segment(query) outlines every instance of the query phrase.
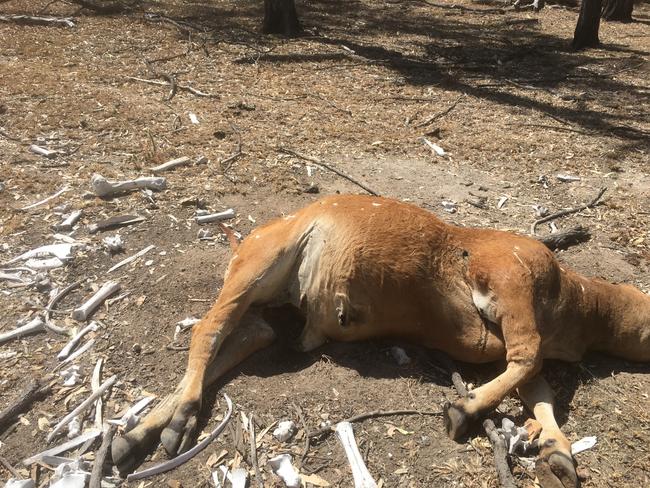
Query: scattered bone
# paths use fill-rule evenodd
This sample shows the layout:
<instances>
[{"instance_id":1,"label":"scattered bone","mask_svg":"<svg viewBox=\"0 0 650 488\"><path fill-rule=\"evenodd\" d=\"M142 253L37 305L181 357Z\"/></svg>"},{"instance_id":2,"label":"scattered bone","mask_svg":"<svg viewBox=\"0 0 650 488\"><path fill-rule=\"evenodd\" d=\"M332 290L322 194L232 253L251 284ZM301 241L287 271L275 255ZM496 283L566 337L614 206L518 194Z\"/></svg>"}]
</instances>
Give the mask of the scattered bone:
<instances>
[{"instance_id":1,"label":"scattered bone","mask_svg":"<svg viewBox=\"0 0 650 488\"><path fill-rule=\"evenodd\" d=\"M155 398L153 395L140 400L130 407L120 419L114 419L108 420L109 424L123 427L125 432L132 430L139 422L140 418L138 414L144 410Z\"/></svg>"},{"instance_id":2,"label":"scattered bone","mask_svg":"<svg viewBox=\"0 0 650 488\"><path fill-rule=\"evenodd\" d=\"M177 322L174 334L174 339L173 337L174 343L178 338L179 334L191 328L201 320L194 317L189 317L181 321Z\"/></svg>"},{"instance_id":3,"label":"scattered bone","mask_svg":"<svg viewBox=\"0 0 650 488\"><path fill-rule=\"evenodd\" d=\"M339 440L343 446L352 470L355 488L376 488L377 485L368 470L358 449L355 439L351 423L343 421L336 425L336 433Z\"/></svg>"},{"instance_id":4,"label":"scattered bone","mask_svg":"<svg viewBox=\"0 0 650 488\"><path fill-rule=\"evenodd\" d=\"M174 159L160 165L150 168L153 173L155 174L183 165L188 164L191 160L188 156L178 158Z\"/></svg>"},{"instance_id":5,"label":"scattered bone","mask_svg":"<svg viewBox=\"0 0 650 488\"><path fill-rule=\"evenodd\" d=\"M502 425L501 429L497 429L502 436L504 437L509 454L517 453L518 454L525 454L531 445L529 441L529 434L526 427L517 427L509 418L502 418Z\"/></svg>"},{"instance_id":6,"label":"scattered bone","mask_svg":"<svg viewBox=\"0 0 650 488\"><path fill-rule=\"evenodd\" d=\"M81 431L81 424L82 424L81 420L79 416L75 416L70 422L68 425L68 432L67 437L68 439L72 439L80 435Z\"/></svg>"},{"instance_id":7,"label":"scattered bone","mask_svg":"<svg viewBox=\"0 0 650 488\"><path fill-rule=\"evenodd\" d=\"M189 118L192 124L199 124L199 122L198 118L195 113L189 112L191 113L188 113Z\"/></svg>"},{"instance_id":8,"label":"scattered bone","mask_svg":"<svg viewBox=\"0 0 650 488\"><path fill-rule=\"evenodd\" d=\"M87 319L98 306L107 298L121 289L121 285L117 282L109 281L102 286L94 295L81 306L76 309L72 312L72 318L79 321L83 321ZM110 272L114 268L111 268Z\"/></svg>"},{"instance_id":9,"label":"scattered bone","mask_svg":"<svg viewBox=\"0 0 650 488\"><path fill-rule=\"evenodd\" d=\"M77 365L72 365L71 367L61 371L59 375L63 377L64 382L63 383L64 386L69 387L73 386L77 383L81 376L80 373L80 367Z\"/></svg>"},{"instance_id":10,"label":"scattered bone","mask_svg":"<svg viewBox=\"0 0 650 488\"><path fill-rule=\"evenodd\" d=\"M281 454L269 460L268 463L274 473L282 479L287 488L299 488L301 485L301 477L292 464L292 456L289 454Z\"/></svg>"},{"instance_id":11,"label":"scattered bone","mask_svg":"<svg viewBox=\"0 0 650 488\"><path fill-rule=\"evenodd\" d=\"M121 237L118 233L114 236L106 236L102 241L102 242L111 255L116 254L123 251L124 245Z\"/></svg>"},{"instance_id":12,"label":"scattered bone","mask_svg":"<svg viewBox=\"0 0 650 488\"><path fill-rule=\"evenodd\" d=\"M99 327L98 322L93 321L76 334L64 347L57 356L60 361L65 360L70 354L77 346L81 339L87 334L92 331L96 331Z\"/></svg>"},{"instance_id":13,"label":"scattered bone","mask_svg":"<svg viewBox=\"0 0 650 488\"><path fill-rule=\"evenodd\" d=\"M583 438L578 441L574 442L571 446L571 454L574 456L586 450L593 448L597 443L597 436L589 436Z\"/></svg>"},{"instance_id":14,"label":"scattered bone","mask_svg":"<svg viewBox=\"0 0 650 488\"><path fill-rule=\"evenodd\" d=\"M42 258L53 257L57 258L61 261L69 261L72 257L72 251L73 245L68 243L61 243L57 244L44 245L26 252L12 259L4 264L3 266L11 264L20 261L24 261L33 258L39 259Z\"/></svg>"},{"instance_id":15,"label":"scattered bone","mask_svg":"<svg viewBox=\"0 0 650 488\"><path fill-rule=\"evenodd\" d=\"M29 259L25 262L25 266L35 270L40 270L42 271L62 267L66 264L56 256L52 258L42 259L35 259L33 258Z\"/></svg>"},{"instance_id":16,"label":"scattered bone","mask_svg":"<svg viewBox=\"0 0 650 488\"><path fill-rule=\"evenodd\" d=\"M206 223L215 222L226 220L235 217L235 212L232 208L221 212L213 214L198 216L196 218L196 222L200 224Z\"/></svg>"},{"instance_id":17,"label":"scattered bone","mask_svg":"<svg viewBox=\"0 0 650 488\"><path fill-rule=\"evenodd\" d=\"M50 150L34 144L33 144L29 146L29 150L34 153L47 158L50 159L55 158L57 155L57 151Z\"/></svg>"},{"instance_id":18,"label":"scattered bone","mask_svg":"<svg viewBox=\"0 0 650 488\"><path fill-rule=\"evenodd\" d=\"M52 432L47 435L47 442L51 441L57 433L75 417L92 405L97 398L103 395L117 380L117 376L114 375L103 383L100 387L71 412L62 419L54 428Z\"/></svg>"},{"instance_id":19,"label":"scattered bone","mask_svg":"<svg viewBox=\"0 0 650 488\"><path fill-rule=\"evenodd\" d=\"M102 231L109 230L141 222L145 220L145 218L141 216L133 215L123 215L119 216L116 216L97 222L88 226L88 231L91 233L96 233Z\"/></svg>"},{"instance_id":20,"label":"scattered bone","mask_svg":"<svg viewBox=\"0 0 650 488\"><path fill-rule=\"evenodd\" d=\"M457 210L457 203L453 201L442 201L441 204L442 205L444 210L449 213L455 213Z\"/></svg>"},{"instance_id":21,"label":"scattered bone","mask_svg":"<svg viewBox=\"0 0 650 488\"><path fill-rule=\"evenodd\" d=\"M34 480L30 479L24 480L20 480L13 478L9 478L5 484L5 488L35 488L35 484Z\"/></svg>"},{"instance_id":22,"label":"scattered bone","mask_svg":"<svg viewBox=\"0 0 650 488\"><path fill-rule=\"evenodd\" d=\"M532 205L533 210L535 211L536 215L540 217L544 217L550 213L548 212L550 212L548 208L540 205Z\"/></svg>"},{"instance_id":23,"label":"scattered bone","mask_svg":"<svg viewBox=\"0 0 650 488\"><path fill-rule=\"evenodd\" d=\"M105 432L103 436L101 445L96 454L88 486L88 488L101 488L104 469L104 467L110 446L111 446L112 440L116 431L116 427L109 427Z\"/></svg>"},{"instance_id":24,"label":"scattered bone","mask_svg":"<svg viewBox=\"0 0 650 488\"><path fill-rule=\"evenodd\" d=\"M582 178L576 176L565 174L557 174L556 177L559 181L564 182L571 182L580 181L581 179Z\"/></svg>"},{"instance_id":25,"label":"scattered bone","mask_svg":"<svg viewBox=\"0 0 650 488\"><path fill-rule=\"evenodd\" d=\"M272 434L277 440L281 442L285 442L291 438L295 434L296 430L296 424L292 421L288 420L279 422L278 427L274 430Z\"/></svg>"},{"instance_id":26,"label":"scattered bone","mask_svg":"<svg viewBox=\"0 0 650 488\"><path fill-rule=\"evenodd\" d=\"M54 194L42 200L26 206L21 208L23 211L31 209L44 204L56 198L62 194L70 189L67 187L65 187L60 190Z\"/></svg>"},{"instance_id":27,"label":"scattered bone","mask_svg":"<svg viewBox=\"0 0 650 488\"><path fill-rule=\"evenodd\" d=\"M130 263L134 261L140 257L145 255L155 247L157 247L152 244L139 251L132 256L127 257L129 258L124 259L115 265L111 267L108 271L110 273L121 267Z\"/></svg>"},{"instance_id":28,"label":"scattered bone","mask_svg":"<svg viewBox=\"0 0 650 488\"><path fill-rule=\"evenodd\" d=\"M103 368L103 358L99 358L93 370L93 373L91 379L91 387L93 392L95 392L100 388L101 384L101 379ZM103 429L103 421L102 417L103 403L101 396L96 399L95 405L95 417L94 421L96 429Z\"/></svg>"},{"instance_id":29,"label":"scattered bone","mask_svg":"<svg viewBox=\"0 0 650 488\"><path fill-rule=\"evenodd\" d=\"M505 439L500 435L493 422L491 419L486 419L483 423L484 429L492 445L494 457L494 461L501 487L506 488L516 488L517 485L511 473L507 458L507 447Z\"/></svg>"},{"instance_id":30,"label":"scattered bone","mask_svg":"<svg viewBox=\"0 0 650 488\"><path fill-rule=\"evenodd\" d=\"M94 345L96 339L89 339L83 346L78 349L55 367L54 370L55 371L60 368L67 364L71 363L88 350Z\"/></svg>"},{"instance_id":31,"label":"scattered bone","mask_svg":"<svg viewBox=\"0 0 650 488\"><path fill-rule=\"evenodd\" d=\"M438 145L430 141L427 138L423 137L421 139L424 144L428 146L432 151L435 154L442 157L446 154L446 153L443 148L442 148Z\"/></svg>"},{"instance_id":32,"label":"scattered bone","mask_svg":"<svg viewBox=\"0 0 650 488\"><path fill-rule=\"evenodd\" d=\"M59 224L54 225L53 229L60 232L66 232L71 230L81 217L83 212L82 210L78 210L71 213Z\"/></svg>"},{"instance_id":33,"label":"scattered bone","mask_svg":"<svg viewBox=\"0 0 650 488\"><path fill-rule=\"evenodd\" d=\"M549 225L550 230L551 234L555 234L559 232L559 230L555 222L550 222Z\"/></svg>"},{"instance_id":34,"label":"scattered bone","mask_svg":"<svg viewBox=\"0 0 650 488\"><path fill-rule=\"evenodd\" d=\"M70 463L62 464L56 468L50 484L50 488L85 488L87 482L90 474L80 468L80 461L77 460Z\"/></svg>"},{"instance_id":35,"label":"scattered bone","mask_svg":"<svg viewBox=\"0 0 650 488\"><path fill-rule=\"evenodd\" d=\"M68 331L59 327L55 326L50 320L50 315L53 309L56 304L60 300L71 291L80 285L83 281L80 280L67 286L59 292L54 291L50 292L52 297L48 303L45 309L45 323L47 328L52 331L56 333L64 335L68 335Z\"/></svg>"},{"instance_id":36,"label":"scattered bone","mask_svg":"<svg viewBox=\"0 0 650 488\"><path fill-rule=\"evenodd\" d=\"M157 191L162 191L167 187L166 179L161 177L141 177L134 180L128 180L117 182L108 180L99 174L94 174L91 179L91 187L96 195L103 198L113 196L142 188L145 188Z\"/></svg>"},{"instance_id":37,"label":"scattered bone","mask_svg":"<svg viewBox=\"0 0 650 488\"><path fill-rule=\"evenodd\" d=\"M183 464L196 455L209 445L214 440L218 437L225 428L232 415L233 405L231 400L228 396L224 394L227 405L227 410L222 421L207 437L190 449L174 458L144 470L128 475L127 480L129 482L166 472Z\"/></svg>"},{"instance_id":38,"label":"scattered bone","mask_svg":"<svg viewBox=\"0 0 650 488\"><path fill-rule=\"evenodd\" d=\"M13 22L21 24L34 25L50 25L71 27L75 27L75 24L71 18L64 18L48 16L47 17L23 15L0 15L0 22Z\"/></svg>"},{"instance_id":39,"label":"scattered bone","mask_svg":"<svg viewBox=\"0 0 650 488\"><path fill-rule=\"evenodd\" d=\"M503 196L498 200L497 205L497 209L500 209L504 207L509 198L507 196Z\"/></svg>"},{"instance_id":40,"label":"scattered bone","mask_svg":"<svg viewBox=\"0 0 650 488\"><path fill-rule=\"evenodd\" d=\"M22 337L31 334L44 331L45 329L45 322L39 317L37 317L28 323L11 331L1 334L0 335L0 344L1 344L10 340Z\"/></svg>"},{"instance_id":41,"label":"scattered bone","mask_svg":"<svg viewBox=\"0 0 650 488\"><path fill-rule=\"evenodd\" d=\"M212 231L209 229L204 229L202 228L198 230L197 236L199 240L213 240L214 237Z\"/></svg>"},{"instance_id":42,"label":"scattered bone","mask_svg":"<svg viewBox=\"0 0 650 488\"><path fill-rule=\"evenodd\" d=\"M393 346L390 350L392 356L399 366L404 366L410 364L411 359L403 348L397 346Z\"/></svg>"},{"instance_id":43,"label":"scattered bone","mask_svg":"<svg viewBox=\"0 0 650 488\"><path fill-rule=\"evenodd\" d=\"M54 456L74 448L82 444L91 439L93 439L101 434L101 430L92 430L84 433L75 439L71 440L42 452L23 460L23 464L28 466L43 459L48 456Z\"/></svg>"},{"instance_id":44,"label":"scattered bone","mask_svg":"<svg viewBox=\"0 0 650 488\"><path fill-rule=\"evenodd\" d=\"M248 472L242 467L233 469L230 473L229 478L231 484L231 488L246 488L248 480Z\"/></svg>"}]
</instances>

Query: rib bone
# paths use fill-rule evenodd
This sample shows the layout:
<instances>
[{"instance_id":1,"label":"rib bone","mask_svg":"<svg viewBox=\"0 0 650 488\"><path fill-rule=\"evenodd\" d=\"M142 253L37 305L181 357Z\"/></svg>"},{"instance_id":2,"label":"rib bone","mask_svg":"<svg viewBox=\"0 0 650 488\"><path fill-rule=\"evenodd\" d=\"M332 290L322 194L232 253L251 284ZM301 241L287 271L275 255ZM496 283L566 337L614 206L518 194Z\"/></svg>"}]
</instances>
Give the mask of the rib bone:
<instances>
[{"instance_id":1,"label":"rib bone","mask_svg":"<svg viewBox=\"0 0 650 488\"><path fill-rule=\"evenodd\" d=\"M80 307L74 310L72 314L72 318L79 321L85 320L106 298L120 290L121 286L119 283L110 281L102 286L89 300Z\"/></svg>"},{"instance_id":2,"label":"rib bone","mask_svg":"<svg viewBox=\"0 0 650 488\"><path fill-rule=\"evenodd\" d=\"M94 174L91 180L91 186L95 194L100 197L107 197L143 188L159 191L166 189L166 179L161 177L141 177L134 180L127 180L118 182L110 181L98 174Z\"/></svg>"},{"instance_id":3,"label":"rib bone","mask_svg":"<svg viewBox=\"0 0 650 488\"><path fill-rule=\"evenodd\" d=\"M65 360L76 347L82 338L88 333L92 331L96 331L99 327L97 323L94 321L88 325L76 334L64 347L60 352L57 357L60 360Z\"/></svg>"},{"instance_id":4,"label":"rib bone","mask_svg":"<svg viewBox=\"0 0 650 488\"><path fill-rule=\"evenodd\" d=\"M347 422L341 422L336 425L336 433L339 440L343 446L352 470L355 488L376 488L377 484L370 474L362 458L355 440L351 423Z\"/></svg>"},{"instance_id":5,"label":"rib bone","mask_svg":"<svg viewBox=\"0 0 650 488\"><path fill-rule=\"evenodd\" d=\"M36 317L36 318L24 325L6 333L0 335L0 344L19 337L37 332L45 331L45 324L40 317Z\"/></svg>"}]
</instances>

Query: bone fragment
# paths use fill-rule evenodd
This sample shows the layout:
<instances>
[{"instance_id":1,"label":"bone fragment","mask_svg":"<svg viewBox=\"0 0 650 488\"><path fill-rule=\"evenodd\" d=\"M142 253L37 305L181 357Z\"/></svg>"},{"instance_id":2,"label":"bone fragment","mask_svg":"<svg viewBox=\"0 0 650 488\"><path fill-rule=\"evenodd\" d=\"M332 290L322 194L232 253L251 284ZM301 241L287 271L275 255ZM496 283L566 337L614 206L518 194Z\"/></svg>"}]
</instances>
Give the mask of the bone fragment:
<instances>
[{"instance_id":1,"label":"bone fragment","mask_svg":"<svg viewBox=\"0 0 650 488\"><path fill-rule=\"evenodd\" d=\"M141 177L134 180L127 180L118 182L110 181L98 174L94 174L91 179L91 186L95 194L100 197L108 197L142 188L160 191L166 189L166 179L161 177Z\"/></svg>"},{"instance_id":2,"label":"bone fragment","mask_svg":"<svg viewBox=\"0 0 650 488\"><path fill-rule=\"evenodd\" d=\"M83 462L79 460L74 460L74 461L57 466L50 482L49 488L85 488L90 474L82 469L80 465Z\"/></svg>"},{"instance_id":3,"label":"bone fragment","mask_svg":"<svg viewBox=\"0 0 650 488\"><path fill-rule=\"evenodd\" d=\"M79 220L83 214L82 210L78 210L71 213L59 224L54 225L53 229L60 232L65 232L70 231Z\"/></svg>"},{"instance_id":4,"label":"bone fragment","mask_svg":"<svg viewBox=\"0 0 650 488\"><path fill-rule=\"evenodd\" d=\"M292 421L280 421L278 427L273 431L273 435L279 442L284 442L290 439L294 435L296 430L296 424Z\"/></svg>"},{"instance_id":5,"label":"bone fragment","mask_svg":"<svg viewBox=\"0 0 650 488\"><path fill-rule=\"evenodd\" d=\"M95 342L95 339L90 339L82 346L65 359L59 365L54 368L54 371L58 370L58 369L67 364L70 363L80 356L93 346Z\"/></svg>"},{"instance_id":6,"label":"bone fragment","mask_svg":"<svg viewBox=\"0 0 650 488\"><path fill-rule=\"evenodd\" d=\"M57 154L57 151L49 150L40 146L33 144L29 146L29 150L34 153L45 157L49 159L55 158Z\"/></svg>"},{"instance_id":7,"label":"bone fragment","mask_svg":"<svg viewBox=\"0 0 650 488\"><path fill-rule=\"evenodd\" d=\"M146 408L155 398L153 395L148 397L145 397L137 402L127 410L123 416L119 419L114 419L108 420L109 424L115 425L123 427L126 432L133 429L139 422L140 418L138 414Z\"/></svg>"},{"instance_id":8,"label":"bone fragment","mask_svg":"<svg viewBox=\"0 0 650 488\"><path fill-rule=\"evenodd\" d=\"M91 233L95 233L116 228L141 222L145 220L145 218L141 216L135 215L119 215L121 216L116 216L97 222L88 226L88 231Z\"/></svg>"},{"instance_id":9,"label":"bone fragment","mask_svg":"<svg viewBox=\"0 0 650 488\"><path fill-rule=\"evenodd\" d=\"M156 246L150 245L137 253L123 260L111 267L108 271L109 273L121 267L134 261L148 252Z\"/></svg>"},{"instance_id":10,"label":"bone fragment","mask_svg":"<svg viewBox=\"0 0 650 488\"><path fill-rule=\"evenodd\" d=\"M574 456L586 450L590 449L596 445L597 441L597 436L589 436L583 438L578 441L574 442L571 446L571 454Z\"/></svg>"},{"instance_id":11,"label":"bone fragment","mask_svg":"<svg viewBox=\"0 0 650 488\"><path fill-rule=\"evenodd\" d=\"M49 449L23 460L23 464L28 466L43 459L48 456L55 456L61 453L76 447L91 439L93 439L101 434L101 430L93 430L86 432L75 439L73 439L62 444Z\"/></svg>"},{"instance_id":12,"label":"bone fragment","mask_svg":"<svg viewBox=\"0 0 650 488\"><path fill-rule=\"evenodd\" d=\"M40 317L37 317L28 323L11 331L1 334L0 335L0 344L1 344L10 340L34 333L41 332L45 330L45 324Z\"/></svg>"},{"instance_id":13,"label":"bone fragment","mask_svg":"<svg viewBox=\"0 0 650 488\"><path fill-rule=\"evenodd\" d=\"M35 488L35 484L34 480L30 479L24 480L20 480L13 478L9 478L5 484L5 488Z\"/></svg>"},{"instance_id":14,"label":"bone fragment","mask_svg":"<svg viewBox=\"0 0 650 488\"><path fill-rule=\"evenodd\" d=\"M197 223L201 224L205 223L216 222L229 219L235 217L235 212L232 208L221 212L213 214L197 216L196 219Z\"/></svg>"},{"instance_id":15,"label":"bone fragment","mask_svg":"<svg viewBox=\"0 0 650 488\"><path fill-rule=\"evenodd\" d=\"M270 459L268 462L274 473L282 479L287 488L299 488L301 485L301 477L292 464L292 456L288 454L282 454Z\"/></svg>"},{"instance_id":16,"label":"bone fragment","mask_svg":"<svg viewBox=\"0 0 650 488\"><path fill-rule=\"evenodd\" d=\"M97 398L103 395L117 380L117 376L115 375L106 381L84 401L71 412L67 415L54 427L53 431L49 433L46 439L49 443L57 433L75 417L92 405Z\"/></svg>"},{"instance_id":17,"label":"bone fragment","mask_svg":"<svg viewBox=\"0 0 650 488\"><path fill-rule=\"evenodd\" d=\"M248 480L248 475L247 471L243 468L235 468L230 472L229 479L231 484L231 488L246 488Z\"/></svg>"},{"instance_id":18,"label":"bone fragment","mask_svg":"<svg viewBox=\"0 0 650 488\"><path fill-rule=\"evenodd\" d=\"M189 157L185 156L178 158L174 159L160 165L150 168L153 173L156 174L188 163L192 160Z\"/></svg>"},{"instance_id":19,"label":"bone fragment","mask_svg":"<svg viewBox=\"0 0 650 488\"><path fill-rule=\"evenodd\" d=\"M21 208L21 210L28 210L44 204L58 197L59 196L70 189L67 187L65 187L60 190L54 194L42 200L26 206Z\"/></svg>"},{"instance_id":20,"label":"bone fragment","mask_svg":"<svg viewBox=\"0 0 650 488\"><path fill-rule=\"evenodd\" d=\"M81 421L79 416L76 416L69 422L68 427L68 432L67 437L68 439L72 439L80 435L81 431Z\"/></svg>"},{"instance_id":21,"label":"bone fragment","mask_svg":"<svg viewBox=\"0 0 650 488\"><path fill-rule=\"evenodd\" d=\"M38 258L55 257L62 261L68 260L72 258L72 244L65 243L45 245L26 252L12 259L4 264L8 265L20 261L24 261L31 258Z\"/></svg>"},{"instance_id":22,"label":"bone fragment","mask_svg":"<svg viewBox=\"0 0 650 488\"><path fill-rule=\"evenodd\" d=\"M94 368L93 373L91 379L91 387L93 392L97 391L100 386L103 367L103 358L99 358ZM103 402L101 396L95 401L95 418L94 422L96 428L101 430L103 427L103 420L102 416Z\"/></svg>"},{"instance_id":23,"label":"bone fragment","mask_svg":"<svg viewBox=\"0 0 650 488\"><path fill-rule=\"evenodd\" d=\"M576 176L565 174L557 174L556 176L559 181L564 182L571 182L580 181L581 179L582 178Z\"/></svg>"},{"instance_id":24,"label":"bone fragment","mask_svg":"<svg viewBox=\"0 0 650 488\"><path fill-rule=\"evenodd\" d=\"M71 291L80 285L83 281L80 280L67 286L63 289L55 294L50 300L47 305L45 309L45 322L47 329L59 334L64 335L68 335L68 330L55 326L50 320L50 315L55 304ZM54 290L51 294L55 293Z\"/></svg>"},{"instance_id":25,"label":"bone fragment","mask_svg":"<svg viewBox=\"0 0 650 488\"><path fill-rule=\"evenodd\" d=\"M175 468L183 464L203 450L206 447L215 439L216 439L225 428L232 415L233 405L231 400L228 396L224 394L227 405L227 410L221 423L206 438L189 450L168 461L159 464L147 469L128 475L127 480L129 482L145 478L165 472Z\"/></svg>"},{"instance_id":26,"label":"bone fragment","mask_svg":"<svg viewBox=\"0 0 650 488\"><path fill-rule=\"evenodd\" d=\"M60 376L62 376L64 380L63 385L67 387L74 386L77 382L80 377L80 372L79 374L80 369L78 365L74 365L69 368L60 372Z\"/></svg>"},{"instance_id":27,"label":"bone fragment","mask_svg":"<svg viewBox=\"0 0 650 488\"><path fill-rule=\"evenodd\" d=\"M97 323L93 321L76 334L64 347L57 356L60 361L65 360L70 354L77 346L81 339L88 333L92 331L96 331L99 327Z\"/></svg>"},{"instance_id":28,"label":"bone fragment","mask_svg":"<svg viewBox=\"0 0 650 488\"><path fill-rule=\"evenodd\" d=\"M119 283L110 281L102 286L91 298L80 307L74 310L72 314L72 318L79 321L83 321L87 319L98 306L107 298L120 290L121 286Z\"/></svg>"},{"instance_id":29,"label":"bone fragment","mask_svg":"<svg viewBox=\"0 0 650 488\"><path fill-rule=\"evenodd\" d=\"M447 153L441 147L434 143L430 141L426 138L422 137L421 139L424 144L428 146L436 155L441 156L443 156Z\"/></svg>"},{"instance_id":30,"label":"bone fragment","mask_svg":"<svg viewBox=\"0 0 650 488\"><path fill-rule=\"evenodd\" d=\"M376 488L377 484L370 474L362 458L355 440L351 423L343 421L336 425L336 433L339 440L343 446L352 470L355 488Z\"/></svg>"},{"instance_id":31,"label":"bone fragment","mask_svg":"<svg viewBox=\"0 0 650 488\"><path fill-rule=\"evenodd\" d=\"M102 242L106 248L111 254L115 254L122 251L124 246L121 236L118 233L114 236L108 236L103 239Z\"/></svg>"}]
</instances>

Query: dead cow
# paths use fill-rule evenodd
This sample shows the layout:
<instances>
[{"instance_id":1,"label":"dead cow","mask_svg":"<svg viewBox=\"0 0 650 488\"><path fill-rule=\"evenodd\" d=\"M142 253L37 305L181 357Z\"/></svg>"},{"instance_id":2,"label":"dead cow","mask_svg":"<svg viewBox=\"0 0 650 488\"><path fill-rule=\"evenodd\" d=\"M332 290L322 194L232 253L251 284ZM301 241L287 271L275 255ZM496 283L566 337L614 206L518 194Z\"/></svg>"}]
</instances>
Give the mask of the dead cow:
<instances>
[{"instance_id":1,"label":"dead cow","mask_svg":"<svg viewBox=\"0 0 650 488\"><path fill-rule=\"evenodd\" d=\"M252 353L272 343L275 333L259 314L260 306L290 303L302 311L306 322L299 340L299 348L308 352L329 340L356 341L378 338L398 338L442 350L463 362L482 363L506 359L506 371L446 409L447 433L456 440L464 435L471 422L497 406L514 389L542 425L540 458L546 472L551 471L564 488L578 485L569 443L554 419L552 390L539 373L545 357L577 362L587 350L599 350L634 361L650 361L650 297L631 286L587 278L559 264L552 253L539 241L507 232L463 228L446 224L425 210L395 200L365 196L331 196L255 230L234 250L218 300L193 331L187 370L177 389L146 417L138 427L112 442L112 456L117 465L127 466L135 454L159 438L171 456L189 448L204 388Z\"/></svg>"}]
</instances>

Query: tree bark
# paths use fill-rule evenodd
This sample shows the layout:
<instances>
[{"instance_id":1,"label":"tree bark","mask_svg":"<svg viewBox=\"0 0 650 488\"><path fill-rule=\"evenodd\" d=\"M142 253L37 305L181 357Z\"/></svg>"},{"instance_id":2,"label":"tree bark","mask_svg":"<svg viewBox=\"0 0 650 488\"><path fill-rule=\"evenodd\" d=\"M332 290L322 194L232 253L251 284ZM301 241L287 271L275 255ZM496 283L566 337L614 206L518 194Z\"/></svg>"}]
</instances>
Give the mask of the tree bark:
<instances>
[{"instance_id":1,"label":"tree bark","mask_svg":"<svg viewBox=\"0 0 650 488\"><path fill-rule=\"evenodd\" d=\"M291 37L295 36L299 33L301 29L295 5L295 0L264 0L265 12L262 29L264 34L282 34Z\"/></svg>"},{"instance_id":2,"label":"tree bark","mask_svg":"<svg viewBox=\"0 0 650 488\"><path fill-rule=\"evenodd\" d=\"M633 0L604 0L604 4L602 10L602 18L609 21L632 22Z\"/></svg>"},{"instance_id":3,"label":"tree bark","mask_svg":"<svg viewBox=\"0 0 650 488\"><path fill-rule=\"evenodd\" d=\"M598 34L600 22L601 0L582 0L580 12L574 35L573 43L572 44L574 48L579 49L590 47L598 47L600 44Z\"/></svg>"}]
</instances>

